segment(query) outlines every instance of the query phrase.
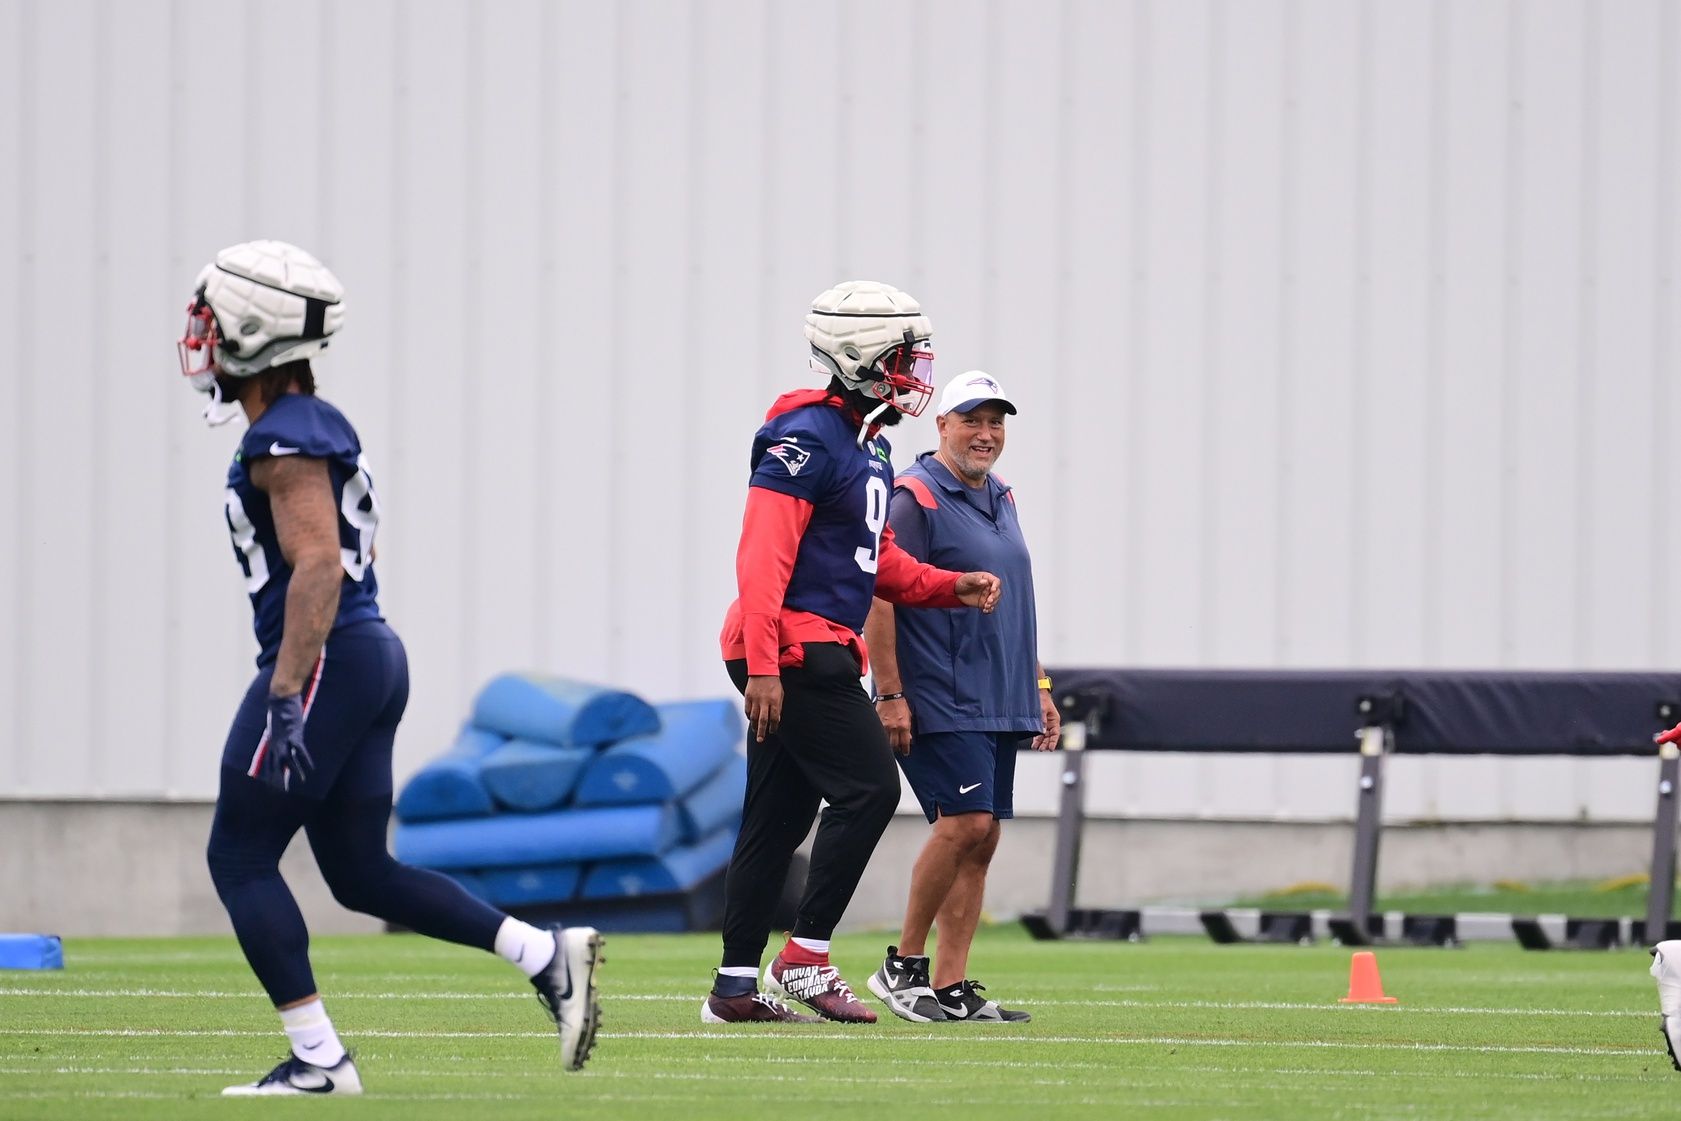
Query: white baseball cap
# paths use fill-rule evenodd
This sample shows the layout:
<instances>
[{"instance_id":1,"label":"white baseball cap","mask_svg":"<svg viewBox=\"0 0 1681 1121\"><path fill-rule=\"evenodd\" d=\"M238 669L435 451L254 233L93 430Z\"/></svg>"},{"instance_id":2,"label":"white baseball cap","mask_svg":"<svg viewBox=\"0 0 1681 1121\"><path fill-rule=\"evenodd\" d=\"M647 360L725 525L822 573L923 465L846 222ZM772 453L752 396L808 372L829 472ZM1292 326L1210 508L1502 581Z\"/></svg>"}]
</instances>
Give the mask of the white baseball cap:
<instances>
[{"instance_id":1,"label":"white baseball cap","mask_svg":"<svg viewBox=\"0 0 1681 1121\"><path fill-rule=\"evenodd\" d=\"M1017 410L996 379L984 371L974 370L957 375L945 386L940 399L936 415L943 416L951 412L967 413L984 402L997 401L1008 414L1016 414Z\"/></svg>"}]
</instances>

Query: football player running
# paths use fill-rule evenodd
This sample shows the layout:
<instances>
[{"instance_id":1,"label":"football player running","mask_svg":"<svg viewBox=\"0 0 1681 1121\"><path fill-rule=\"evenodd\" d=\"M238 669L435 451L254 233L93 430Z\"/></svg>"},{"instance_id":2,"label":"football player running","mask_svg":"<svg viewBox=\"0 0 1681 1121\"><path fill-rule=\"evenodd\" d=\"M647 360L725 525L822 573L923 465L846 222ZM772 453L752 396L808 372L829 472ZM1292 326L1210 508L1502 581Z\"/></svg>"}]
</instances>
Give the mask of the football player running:
<instances>
[{"instance_id":1,"label":"football player running","mask_svg":"<svg viewBox=\"0 0 1681 1121\"><path fill-rule=\"evenodd\" d=\"M305 923L277 865L297 830L304 830L324 878L340 904L420 933L497 953L527 975L558 1030L565 1069L578 1070L590 1054L599 1017L596 973L603 939L590 927L539 929L489 907L443 875L397 863L386 851L386 833L393 795L392 745L410 690L404 646L380 615L373 561L380 506L358 436L343 414L316 394L311 359L325 351L344 319L343 290L335 275L307 252L281 241L257 241L225 248L199 275L179 348L183 371L194 388L211 396L205 417L217 425L243 411L249 424L228 471L224 516L254 613L258 668L227 734L208 855L210 873L248 962L276 1008L291 1046L285 1059L260 1081L223 1090L228 1095L358 1094L363 1089L356 1066L332 1026L312 974Z\"/></svg>"},{"instance_id":2,"label":"football player running","mask_svg":"<svg viewBox=\"0 0 1681 1121\"><path fill-rule=\"evenodd\" d=\"M750 730L743 820L727 874L722 958L712 990L700 1008L702 1023L814 1021L782 1003L791 999L833 1022L876 1021L829 960L829 939L899 801L900 785L892 750L859 680L868 665L861 632L874 595L913 606L995 608L1002 584L991 573L946 571L915 561L896 545L886 519L894 474L881 428L922 410L931 396L930 322L910 295L878 282L847 282L817 296L805 320L811 369L827 380L826 388L795 390L776 399L754 439L749 463L751 475L736 563L739 596L728 612L720 641L728 673L743 695ZM808 877L791 936L763 973L765 993L757 991L758 968L793 853L809 831L822 800L828 802L814 840Z\"/></svg>"}]
</instances>

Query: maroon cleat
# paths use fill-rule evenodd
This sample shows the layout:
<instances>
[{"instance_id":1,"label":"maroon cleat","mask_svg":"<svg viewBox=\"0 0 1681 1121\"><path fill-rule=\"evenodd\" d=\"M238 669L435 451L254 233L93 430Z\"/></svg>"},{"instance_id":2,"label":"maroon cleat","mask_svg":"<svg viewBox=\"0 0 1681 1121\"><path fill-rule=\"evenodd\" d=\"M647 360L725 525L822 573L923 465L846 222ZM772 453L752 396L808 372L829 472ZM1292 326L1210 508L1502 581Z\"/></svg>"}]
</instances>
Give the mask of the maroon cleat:
<instances>
[{"instance_id":1,"label":"maroon cleat","mask_svg":"<svg viewBox=\"0 0 1681 1121\"><path fill-rule=\"evenodd\" d=\"M763 979L765 988L771 993L784 999L802 1004L825 1019L845 1023L875 1023L877 1019L875 1012L860 1001L832 964L800 964L786 962L779 953L766 968Z\"/></svg>"},{"instance_id":2,"label":"maroon cleat","mask_svg":"<svg viewBox=\"0 0 1681 1121\"><path fill-rule=\"evenodd\" d=\"M773 997L764 993L750 993L729 997L710 993L701 1008L701 1022L705 1024L738 1023L819 1023L821 1019L795 1012Z\"/></svg>"}]
</instances>

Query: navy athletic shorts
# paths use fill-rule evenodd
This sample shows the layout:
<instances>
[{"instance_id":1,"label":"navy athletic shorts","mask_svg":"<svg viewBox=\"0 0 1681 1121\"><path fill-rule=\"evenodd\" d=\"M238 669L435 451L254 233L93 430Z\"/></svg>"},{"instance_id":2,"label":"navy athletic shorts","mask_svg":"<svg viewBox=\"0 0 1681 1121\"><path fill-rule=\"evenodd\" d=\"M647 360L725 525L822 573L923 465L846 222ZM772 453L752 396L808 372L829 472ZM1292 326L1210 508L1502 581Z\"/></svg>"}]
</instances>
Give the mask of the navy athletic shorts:
<instances>
[{"instance_id":1,"label":"navy athletic shorts","mask_svg":"<svg viewBox=\"0 0 1681 1121\"><path fill-rule=\"evenodd\" d=\"M1018 732L963 731L919 734L913 738L910 755L896 756L929 822L934 822L939 814L986 812L999 820L1013 818L1013 786L1017 749L1024 735Z\"/></svg>"}]
</instances>

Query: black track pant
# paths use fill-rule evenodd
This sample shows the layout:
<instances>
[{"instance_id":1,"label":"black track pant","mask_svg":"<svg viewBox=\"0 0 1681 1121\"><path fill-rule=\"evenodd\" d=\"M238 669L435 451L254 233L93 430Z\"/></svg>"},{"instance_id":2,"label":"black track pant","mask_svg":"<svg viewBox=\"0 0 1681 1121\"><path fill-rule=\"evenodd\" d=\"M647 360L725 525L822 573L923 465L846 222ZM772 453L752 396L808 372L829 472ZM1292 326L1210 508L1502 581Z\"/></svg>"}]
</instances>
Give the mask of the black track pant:
<instances>
[{"instance_id":1,"label":"black track pant","mask_svg":"<svg viewBox=\"0 0 1681 1121\"><path fill-rule=\"evenodd\" d=\"M793 935L829 939L850 900L875 847L897 809L900 795L899 774L881 723L861 685L859 664L846 648L834 643L807 643L804 665L781 670L784 698L780 729L759 744L748 730L748 776L742 824L727 873L722 966L752 967L759 964L792 856L809 831L821 801L828 801L813 847L807 883ZM744 659L725 663L737 690L745 691L747 676Z\"/></svg>"}]
</instances>

